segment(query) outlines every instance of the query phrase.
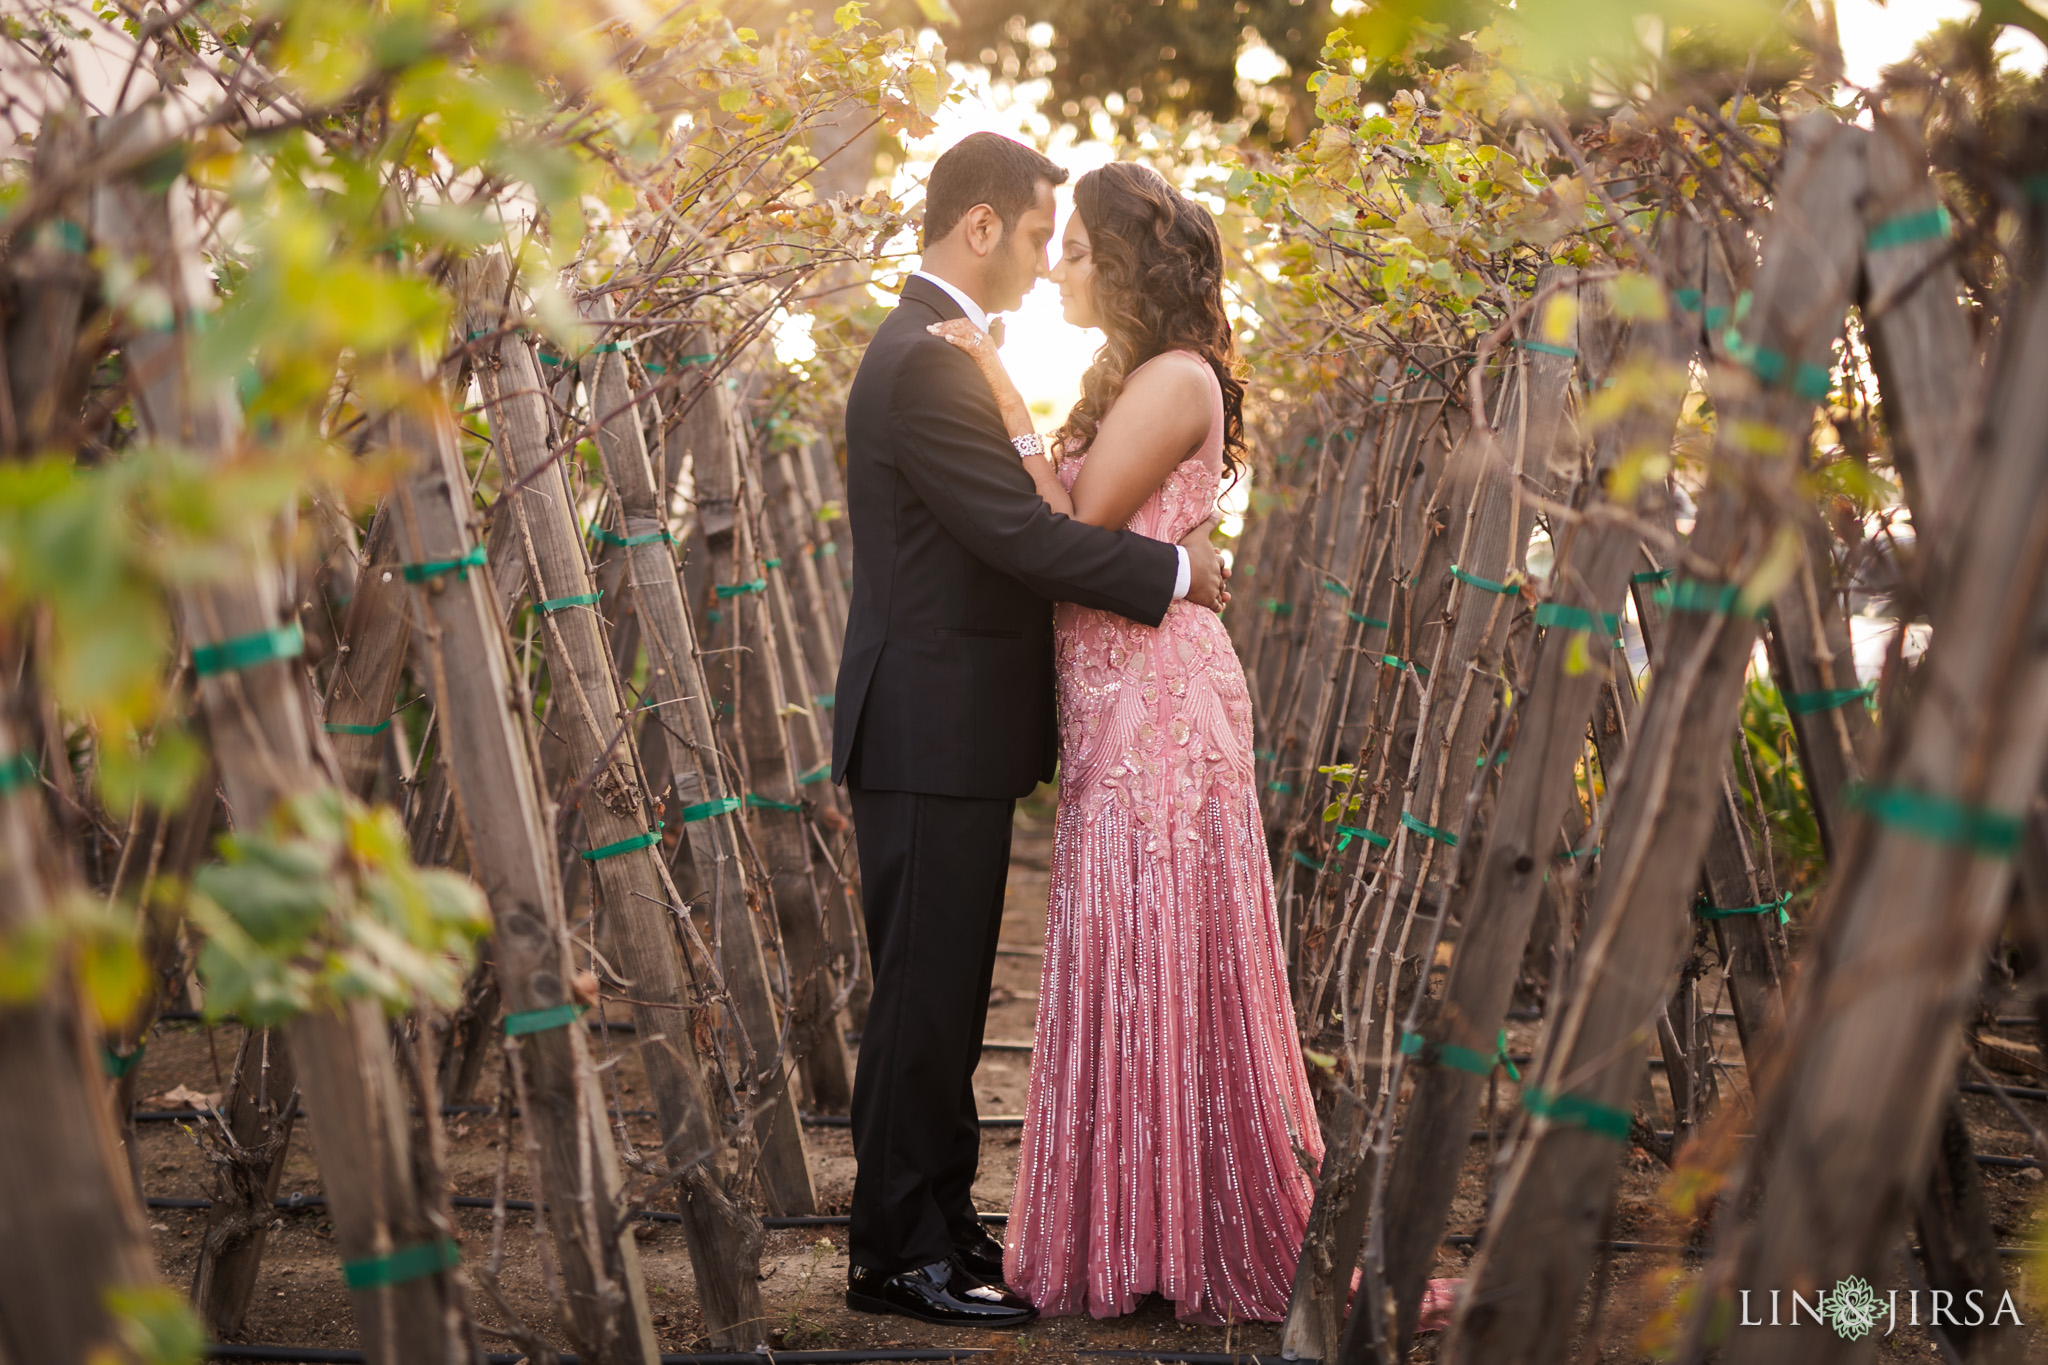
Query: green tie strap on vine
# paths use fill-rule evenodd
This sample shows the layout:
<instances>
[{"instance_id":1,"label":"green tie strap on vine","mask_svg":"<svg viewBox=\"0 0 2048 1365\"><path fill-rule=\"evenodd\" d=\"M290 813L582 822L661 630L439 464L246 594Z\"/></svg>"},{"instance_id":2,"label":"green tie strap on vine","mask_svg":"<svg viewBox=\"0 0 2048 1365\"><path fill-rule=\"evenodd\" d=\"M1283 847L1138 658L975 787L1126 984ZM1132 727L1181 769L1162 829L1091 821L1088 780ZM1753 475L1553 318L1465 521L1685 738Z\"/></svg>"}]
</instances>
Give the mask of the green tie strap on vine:
<instances>
[{"instance_id":1,"label":"green tie strap on vine","mask_svg":"<svg viewBox=\"0 0 2048 1365\"><path fill-rule=\"evenodd\" d=\"M1902 788L1873 788L1855 783L1844 792L1847 804L1889 827L1939 843L1968 846L1993 857L2011 857L2017 847L2023 828L2022 817L1986 808L1970 806L1949 797Z\"/></svg>"},{"instance_id":2,"label":"green tie strap on vine","mask_svg":"<svg viewBox=\"0 0 2048 1365\"><path fill-rule=\"evenodd\" d=\"M1390 622L1353 610L1347 612L1349 619L1354 622L1369 627L1383 629L1390 629Z\"/></svg>"},{"instance_id":3,"label":"green tie strap on vine","mask_svg":"<svg viewBox=\"0 0 2048 1365\"><path fill-rule=\"evenodd\" d=\"M1294 607L1292 603L1269 598L1264 603L1264 609L1278 617L1290 617L1293 613Z\"/></svg>"},{"instance_id":4,"label":"green tie strap on vine","mask_svg":"<svg viewBox=\"0 0 2048 1365\"><path fill-rule=\"evenodd\" d=\"M1827 399L1833 382L1826 368L1809 362L1794 363L1783 354L1767 347L1755 346L1743 340L1736 329L1730 328L1723 335L1724 344L1731 359L1751 371L1759 381L1767 386L1788 388L1797 396L1816 403Z\"/></svg>"},{"instance_id":5,"label":"green tie strap on vine","mask_svg":"<svg viewBox=\"0 0 2048 1365\"><path fill-rule=\"evenodd\" d=\"M626 343L614 342L606 342L593 347L593 354L621 354L626 353Z\"/></svg>"},{"instance_id":6,"label":"green tie strap on vine","mask_svg":"<svg viewBox=\"0 0 2048 1365\"><path fill-rule=\"evenodd\" d=\"M345 1285L351 1290L371 1290L391 1287L454 1269L460 1263L460 1251L455 1242L447 1238L398 1249L386 1255L344 1262L342 1268Z\"/></svg>"},{"instance_id":7,"label":"green tie strap on vine","mask_svg":"<svg viewBox=\"0 0 2048 1365\"><path fill-rule=\"evenodd\" d=\"M1277 780L1266 783L1266 789L1277 794L1292 794L1295 789L1291 784Z\"/></svg>"},{"instance_id":8,"label":"green tie strap on vine","mask_svg":"<svg viewBox=\"0 0 2048 1365\"><path fill-rule=\"evenodd\" d=\"M1452 847L1457 846L1458 838L1455 834L1424 823L1408 812L1403 811L1400 816L1400 823L1404 828Z\"/></svg>"},{"instance_id":9,"label":"green tie strap on vine","mask_svg":"<svg viewBox=\"0 0 2048 1365\"><path fill-rule=\"evenodd\" d=\"M813 549L812 556L814 560L837 554L837 542L827 541L820 544Z\"/></svg>"},{"instance_id":10,"label":"green tie strap on vine","mask_svg":"<svg viewBox=\"0 0 2048 1365\"><path fill-rule=\"evenodd\" d=\"M829 760L800 775L797 779L798 785L811 785L828 780L831 773L831 764Z\"/></svg>"},{"instance_id":11,"label":"green tie strap on vine","mask_svg":"<svg viewBox=\"0 0 2048 1365\"><path fill-rule=\"evenodd\" d=\"M696 822L735 812L741 809L742 803L738 797L724 797L686 806L681 810L679 818L683 824Z\"/></svg>"},{"instance_id":12,"label":"green tie strap on vine","mask_svg":"<svg viewBox=\"0 0 2048 1365\"><path fill-rule=\"evenodd\" d=\"M538 359L547 366L559 368L565 364L563 357L540 349L537 353Z\"/></svg>"},{"instance_id":13,"label":"green tie strap on vine","mask_svg":"<svg viewBox=\"0 0 2048 1365\"><path fill-rule=\"evenodd\" d=\"M623 548L631 548L657 541L673 544L673 538L670 532L664 529L632 536L622 536L601 526L593 525L590 530L599 542Z\"/></svg>"},{"instance_id":14,"label":"green tie strap on vine","mask_svg":"<svg viewBox=\"0 0 2048 1365\"><path fill-rule=\"evenodd\" d=\"M1261 750L1255 749L1255 758L1259 760L1268 762L1277 761L1278 757L1277 751L1271 750Z\"/></svg>"},{"instance_id":15,"label":"green tie strap on vine","mask_svg":"<svg viewBox=\"0 0 2048 1365\"><path fill-rule=\"evenodd\" d=\"M1604 637L1619 642L1621 626L1619 616L1613 613L1595 612L1581 607L1555 602L1544 602L1535 607L1534 620L1536 625L1585 632L1602 631Z\"/></svg>"},{"instance_id":16,"label":"green tie strap on vine","mask_svg":"<svg viewBox=\"0 0 2048 1365\"><path fill-rule=\"evenodd\" d=\"M1347 598L1353 595L1351 589L1331 577L1325 577L1321 586L1325 590Z\"/></svg>"},{"instance_id":17,"label":"green tie strap on vine","mask_svg":"<svg viewBox=\"0 0 2048 1365\"><path fill-rule=\"evenodd\" d=\"M1680 309L1688 312L1699 313L1703 308L1704 298L1702 290L1689 288L1676 290L1672 294L1673 301Z\"/></svg>"},{"instance_id":18,"label":"green tie strap on vine","mask_svg":"<svg viewBox=\"0 0 2048 1365\"><path fill-rule=\"evenodd\" d=\"M1946 239L1952 234L1952 223L1946 206L1938 205L1928 209L1895 217L1872 228L1866 238L1866 250L1881 251L1932 240Z\"/></svg>"},{"instance_id":19,"label":"green tie strap on vine","mask_svg":"<svg viewBox=\"0 0 2048 1365\"><path fill-rule=\"evenodd\" d=\"M1796 692L1785 694L1784 699L1788 712L1795 715L1804 715L1831 710L1866 698L1874 694L1877 685L1873 682L1856 688L1811 692Z\"/></svg>"},{"instance_id":20,"label":"green tie strap on vine","mask_svg":"<svg viewBox=\"0 0 2048 1365\"><path fill-rule=\"evenodd\" d=\"M719 624L724 619L723 614L714 608L707 610L706 615L707 622L713 625Z\"/></svg>"},{"instance_id":21,"label":"green tie strap on vine","mask_svg":"<svg viewBox=\"0 0 2048 1365\"><path fill-rule=\"evenodd\" d=\"M1774 901L1743 907L1716 907L1702 903L1694 905L1694 917L1704 920L1716 920L1747 915L1767 915L1775 913L1781 924L1789 922L1789 913L1786 909L1792 894L1788 892Z\"/></svg>"},{"instance_id":22,"label":"green tie strap on vine","mask_svg":"<svg viewBox=\"0 0 2048 1365\"><path fill-rule=\"evenodd\" d=\"M425 561L403 565L403 578L410 583L422 583L449 573L454 573L460 581L466 581L468 568L487 566L487 551L484 544L478 543L462 556L453 559Z\"/></svg>"},{"instance_id":23,"label":"green tie strap on vine","mask_svg":"<svg viewBox=\"0 0 2048 1365\"><path fill-rule=\"evenodd\" d=\"M534 1010L507 1013L503 1020L503 1031L507 1037L523 1036L568 1026L588 1010L588 1006L575 1000L558 1005Z\"/></svg>"},{"instance_id":24,"label":"green tie strap on vine","mask_svg":"<svg viewBox=\"0 0 2048 1365\"><path fill-rule=\"evenodd\" d=\"M26 753L17 752L0 761L0 796L33 782L37 776L37 771L33 762Z\"/></svg>"},{"instance_id":25,"label":"green tie strap on vine","mask_svg":"<svg viewBox=\"0 0 2048 1365\"><path fill-rule=\"evenodd\" d=\"M593 592L544 600L536 603L536 611L543 615L578 606L595 606L602 597L602 588Z\"/></svg>"},{"instance_id":26,"label":"green tie strap on vine","mask_svg":"<svg viewBox=\"0 0 2048 1365\"><path fill-rule=\"evenodd\" d=\"M1421 1035L1404 1031L1399 1040L1399 1051L1405 1056L1411 1056L1482 1077L1490 1076L1496 1066L1504 1067L1511 1080L1518 1083L1523 1079L1508 1054L1504 1027L1498 1032L1495 1050L1490 1053L1450 1043L1432 1043Z\"/></svg>"},{"instance_id":27,"label":"green tie strap on vine","mask_svg":"<svg viewBox=\"0 0 2048 1365\"><path fill-rule=\"evenodd\" d=\"M581 858L588 862L594 862L659 844L663 823L658 823L653 829L582 853Z\"/></svg>"},{"instance_id":28,"label":"green tie strap on vine","mask_svg":"<svg viewBox=\"0 0 2048 1365\"><path fill-rule=\"evenodd\" d=\"M835 694L817 694L814 698L814 704L823 709L833 709L835 705Z\"/></svg>"},{"instance_id":29,"label":"green tie strap on vine","mask_svg":"<svg viewBox=\"0 0 2048 1365\"><path fill-rule=\"evenodd\" d=\"M1456 563L1450 567L1450 574L1456 579L1476 588L1501 596L1519 596L1519 589L1514 586L1484 578L1465 571Z\"/></svg>"},{"instance_id":30,"label":"green tie strap on vine","mask_svg":"<svg viewBox=\"0 0 2048 1365\"><path fill-rule=\"evenodd\" d=\"M1614 1141L1625 1142L1629 1138L1631 1123L1629 1112L1573 1094L1534 1086L1524 1093L1523 1106L1528 1112L1557 1123L1578 1127Z\"/></svg>"},{"instance_id":31,"label":"green tie strap on vine","mask_svg":"<svg viewBox=\"0 0 2048 1365\"><path fill-rule=\"evenodd\" d=\"M101 1050L101 1061L103 1073L108 1077L119 1080L127 1076L140 1062L146 1050L146 1045L138 1044L134 1051L125 1055L116 1052L103 1044Z\"/></svg>"},{"instance_id":32,"label":"green tie strap on vine","mask_svg":"<svg viewBox=\"0 0 2048 1365\"><path fill-rule=\"evenodd\" d=\"M1521 340L1517 339L1514 344L1522 350L1567 358L1576 359L1576 353L1573 349L1539 341Z\"/></svg>"},{"instance_id":33,"label":"green tie strap on vine","mask_svg":"<svg viewBox=\"0 0 2048 1365\"><path fill-rule=\"evenodd\" d=\"M1653 602L1672 610L1717 614L1735 614L1741 593L1741 584L1712 584L1690 579L1681 579L1660 588L1653 594ZM1760 618L1768 609L1768 602L1759 605L1749 614Z\"/></svg>"},{"instance_id":34,"label":"green tie strap on vine","mask_svg":"<svg viewBox=\"0 0 2048 1365\"><path fill-rule=\"evenodd\" d=\"M1666 582L1673 576L1674 570L1670 568L1635 572L1631 574L1630 581L1635 584L1658 584Z\"/></svg>"},{"instance_id":35,"label":"green tie strap on vine","mask_svg":"<svg viewBox=\"0 0 2048 1365\"><path fill-rule=\"evenodd\" d=\"M699 353L678 357L675 362L678 366L707 365L715 362L719 357L714 353Z\"/></svg>"},{"instance_id":36,"label":"green tie strap on vine","mask_svg":"<svg viewBox=\"0 0 2048 1365\"><path fill-rule=\"evenodd\" d=\"M788 803L777 801L751 792L746 794L744 804L748 809L763 809L786 813L801 813L804 807L799 803Z\"/></svg>"},{"instance_id":37,"label":"green tie strap on vine","mask_svg":"<svg viewBox=\"0 0 2048 1365\"><path fill-rule=\"evenodd\" d=\"M782 560L779 558L768 558L763 561L765 570L778 570L782 565Z\"/></svg>"},{"instance_id":38,"label":"green tie strap on vine","mask_svg":"<svg viewBox=\"0 0 2048 1365\"><path fill-rule=\"evenodd\" d=\"M1391 847L1391 839L1368 828L1347 825L1339 823L1334 827L1338 837L1335 847L1337 852L1343 852L1354 837L1383 849Z\"/></svg>"},{"instance_id":39,"label":"green tie strap on vine","mask_svg":"<svg viewBox=\"0 0 2048 1365\"><path fill-rule=\"evenodd\" d=\"M1495 754L1492 759L1493 764L1497 766L1507 760L1512 750L1502 749L1499 753ZM1486 754L1476 755L1474 765L1475 769L1486 767L1488 759Z\"/></svg>"},{"instance_id":40,"label":"green tie strap on vine","mask_svg":"<svg viewBox=\"0 0 2048 1365\"><path fill-rule=\"evenodd\" d=\"M715 584L715 596L720 599L727 599L746 594L765 593L767 586L765 578L759 578L750 581L732 584Z\"/></svg>"},{"instance_id":41,"label":"green tie strap on vine","mask_svg":"<svg viewBox=\"0 0 2048 1365\"><path fill-rule=\"evenodd\" d=\"M1381 656L1381 663L1396 669L1408 669L1426 678L1429 674L1429 669L1425 666L1401 659L1396 656L1390 654Z\"/></svg>"},{"instance_id":42,"label":"green tie strap on vine","mask_svg":"<svg viewBox=\"0 0 2048 1365\"><path fill-rule=\"evenodd\" d=\"M1320 873L1326 871L1326 865L1312 858L1304 852L1298 849L1290 851L1292 860L1304 867L1315 872Z\"/></svg>"},{"instance_id":43,"label":"green tie strap on vine","mask_svg":"<svg viewBox=\"0 0 2048 1365\"><path fill-rule=\"evenodd\" d=\"M373 736L384 733L390 728L391 718L387 716L384 720L372 725L332 722L323 722L322 729L328 733L361 736Z\"/></svg>"},{"instance_id":44,"label":"green tie strap on vine","mask_svg":"<svg viewBox=\"0 0 2048 1365\"><path fill-rule=\"evenodd\" d=\"M1576 849L1567 849L1560 855L1563 859L1572 860L1584 857L1591 857L1598 856L1602 850L1602 846L1594 846L1593 848L1584 850Z\"/></svg>"},{"instance_id":45,"label":"green tie strap on vine","mask_svg":"<svg viewBox=\"0 0 2048 1365\"><path fill-rule=\"evenodd\" d=\"M301 624L294 622L287 625L194 647L192 656L195 674L202 677L223 673L245 671L267 663L297 658L303 654L305 641Z\"/></svg>"}]
</instances>

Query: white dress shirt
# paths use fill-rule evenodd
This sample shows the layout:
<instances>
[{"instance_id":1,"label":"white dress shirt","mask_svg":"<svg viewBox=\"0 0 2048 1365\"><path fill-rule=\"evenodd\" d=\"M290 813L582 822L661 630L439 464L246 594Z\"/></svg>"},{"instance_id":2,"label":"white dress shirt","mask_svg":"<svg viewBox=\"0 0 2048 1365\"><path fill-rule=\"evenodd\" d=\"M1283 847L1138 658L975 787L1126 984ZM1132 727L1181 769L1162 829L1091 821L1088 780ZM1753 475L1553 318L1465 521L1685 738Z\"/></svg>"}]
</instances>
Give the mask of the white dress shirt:
<instances>
[{"instance_id":1,"label":"white dress shirt","mask_svg":"<svg viewBox=\"0 0 2048 1365\"><path fill-rule=\"evenodd\" d=\"M925 280L941 289L958 304L966 318L979 330L987 333L989 321L987 312L968 294L950 282L936 275L920 269L912 272L913 277ZM1176 545L1177 569L1173 600L1181 600L1187 596L1191 582L1191 566L1188 551L1182 546Z\"/></svg>"}]
</instances>

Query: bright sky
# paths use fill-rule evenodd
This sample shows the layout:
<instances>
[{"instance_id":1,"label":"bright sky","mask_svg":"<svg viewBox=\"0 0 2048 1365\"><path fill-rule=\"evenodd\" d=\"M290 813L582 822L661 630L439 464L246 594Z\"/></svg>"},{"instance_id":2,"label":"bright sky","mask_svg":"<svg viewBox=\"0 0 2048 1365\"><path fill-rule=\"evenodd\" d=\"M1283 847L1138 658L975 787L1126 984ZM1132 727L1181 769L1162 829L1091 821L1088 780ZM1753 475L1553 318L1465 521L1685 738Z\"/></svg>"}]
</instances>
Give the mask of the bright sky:
<instances>
[{"instance_id":1,"label":"bright sky","mask_svg":"<svg viewBox=\"0 0 2048 1365\"><path fill-rule=\"evenodd\" d=\"M1975 0L1894 0L1883 6L1872 0L1837 0L1837 18L1847 77L1853 83L1866 86L1875 84L1883 67L1907 57L1914 43L1944 20L1969 19L1979 11ZM1997 46L2005 66L2039 72L2048 62L2048 50L2030 34L2008 27Z\"/></svg>"}]
</instances>

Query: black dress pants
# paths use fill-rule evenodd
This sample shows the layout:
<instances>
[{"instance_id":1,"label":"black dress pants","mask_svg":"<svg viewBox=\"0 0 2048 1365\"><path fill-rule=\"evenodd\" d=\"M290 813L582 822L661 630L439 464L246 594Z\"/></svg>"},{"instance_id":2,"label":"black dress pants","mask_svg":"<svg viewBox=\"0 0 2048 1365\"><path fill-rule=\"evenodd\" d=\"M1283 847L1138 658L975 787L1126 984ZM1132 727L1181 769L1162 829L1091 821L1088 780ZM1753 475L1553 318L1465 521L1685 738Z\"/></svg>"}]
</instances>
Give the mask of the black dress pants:
<instances>
[{"instance_id":1,"label":"black dress pants","mask_svg":"<svg viewBox=\"0 0 2048 1365\"><path fill-rule=\"evenodd\" d=\"M889 1275L946 1258L977 1222L970 1195L979 1159L979 1130L972 1081L981 1050L1006 883L1014 800L965 798L864 789L849 781L873 974L872 993L859 1051L851 1114L857 1170L850 1229L850 1263Z\"/></svg>"}]
</instances>

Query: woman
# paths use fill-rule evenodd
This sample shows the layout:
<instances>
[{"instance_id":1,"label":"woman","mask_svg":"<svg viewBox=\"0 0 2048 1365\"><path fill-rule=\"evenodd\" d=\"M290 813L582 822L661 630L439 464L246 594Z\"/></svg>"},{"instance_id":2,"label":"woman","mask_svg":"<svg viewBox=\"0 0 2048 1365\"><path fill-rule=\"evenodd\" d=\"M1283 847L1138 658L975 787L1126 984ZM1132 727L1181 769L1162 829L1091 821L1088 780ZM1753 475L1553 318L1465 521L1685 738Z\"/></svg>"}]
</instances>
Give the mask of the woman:
<instances>
[{"instance_id":1,"label":"woman","mask_svg":"<svg viewBox=\"0 0 2048 1365\"><path fill-rule=\"evenodd\" d=\"M1216 613L1181 601L1156 629L1070 603L1054 609L1062 757L1047 936L1019 1172L1009 1228L1004 1278L1046 1314L1123 1315L1151 1291L1173 1299L1182 1320L1222 1323L1284 1316L1323 1146L1295 1032L1254 777L1251 710L1243 671ZM1056 435L1058 463L1036 454L1024 461L1048 505L1082 520L1175 542L1206 521L1245 450L1232 332L1223 308L1221 242L1211 216L1145 167L1117 162L1081 177L1055 269L1067 322L1102 329L1107 339L1084 377L1082 396ZM983 332L957 320L931 329L973 356L994 389L1012 437L1032 435L1034 421Z\"/></svg>"}]
</instances>

